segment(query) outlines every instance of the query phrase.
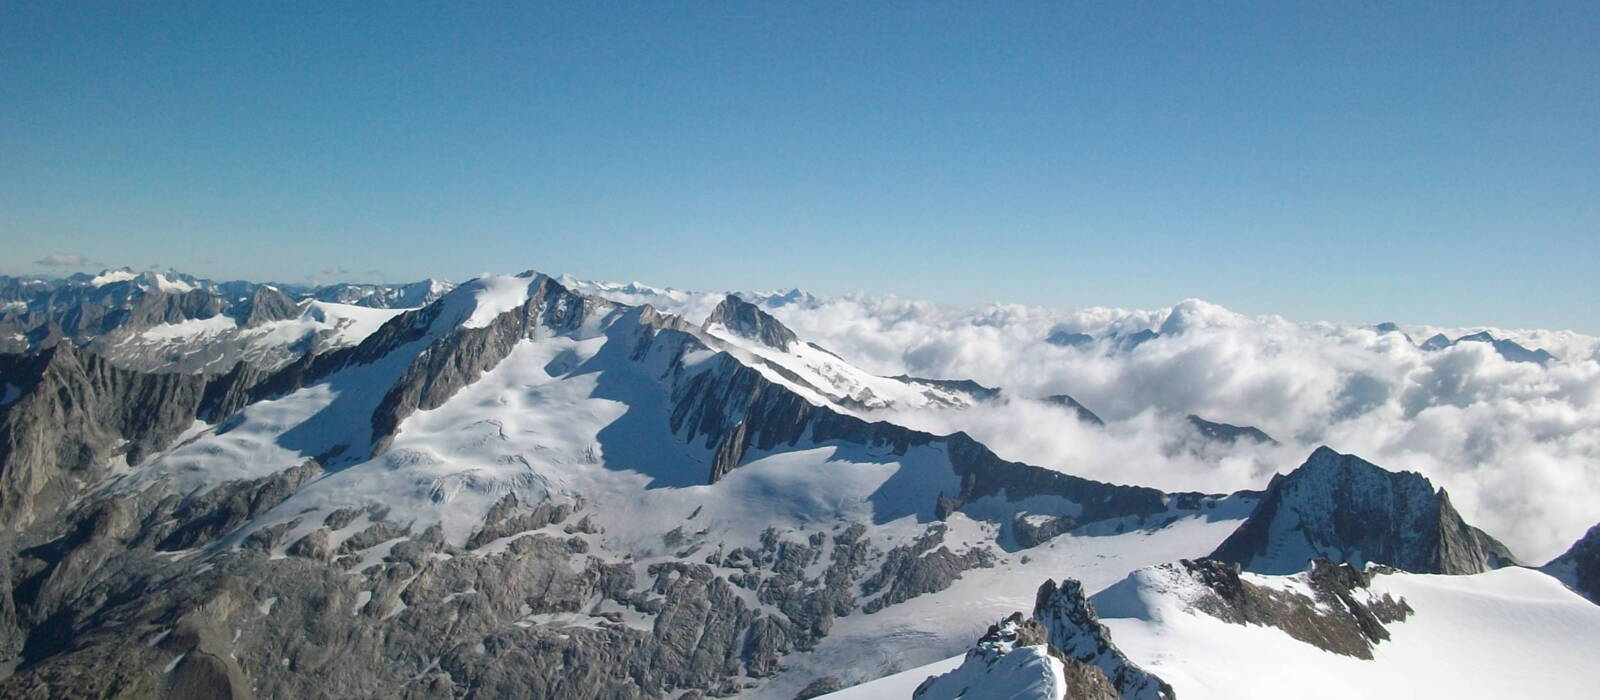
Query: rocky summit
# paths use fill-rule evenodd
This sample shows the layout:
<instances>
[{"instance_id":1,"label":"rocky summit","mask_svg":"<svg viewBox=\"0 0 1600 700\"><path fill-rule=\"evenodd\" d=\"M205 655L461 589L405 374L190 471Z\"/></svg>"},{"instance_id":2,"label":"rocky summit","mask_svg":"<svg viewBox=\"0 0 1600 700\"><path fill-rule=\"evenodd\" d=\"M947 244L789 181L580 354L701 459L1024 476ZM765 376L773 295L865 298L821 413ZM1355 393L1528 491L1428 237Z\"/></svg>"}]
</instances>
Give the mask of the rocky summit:
<instances>
[{"instance_id":1,"label":"rocky summit","mask_svg":"<svg viewBox=\"0 0 1600 700\"><path fill-rule=\"evenodd\" d=\"M1418 573L1470 574L1517 563L1505 546L1462 520L1443 489L1435 489L1427 479L1413 472L1390 472L1356 457L1320 447L1296 470L1273 478L1262 499L1248 519L1211 554L1212 559L1238 564L1253 572L1283 574L1301 570L1309 560L1320 558L1362 566L1375 562Z\"/></svg>"}]
</instances>

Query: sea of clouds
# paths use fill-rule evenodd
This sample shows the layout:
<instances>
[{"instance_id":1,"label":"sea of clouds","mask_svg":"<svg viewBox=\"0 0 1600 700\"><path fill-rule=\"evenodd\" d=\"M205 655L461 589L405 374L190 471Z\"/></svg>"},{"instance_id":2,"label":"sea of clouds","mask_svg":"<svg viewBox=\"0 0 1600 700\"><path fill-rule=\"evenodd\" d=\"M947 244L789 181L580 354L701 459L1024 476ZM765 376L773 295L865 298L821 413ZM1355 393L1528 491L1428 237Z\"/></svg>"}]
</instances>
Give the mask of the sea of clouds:
<instances>
[{"instance_id":1,"label":"sea of clouds","mask_svg":"<svg viewBox=\"0 0 1600 700\"><path fill-rule=\"evenodd\" d=\"M1600 519L1600 339L1569 332L1488 330L1496 336L1553 352L1560 360L1546 365L1504 360L1489 343L1464 342L1439 351L1422 351L1415 343L1440 330L1452 339L1481 329L1402 328L1405 333L1380 333L1368 325L1292 322L1276 316L1248 317L1196 299L1151 311L1096 308L1065 311L1010 305L957 308L922 301L861 295L821 298L792 294L747 294L799 335L874 373L969 379L1002 388L1007 399L969 410L895 411L888 419L932 432L966 431L1004 457L1105 481L1214 492L1263 488L1274 472L1288 472L1323 444L1391 469L1418 471L1444 488L1467 520L1502 539L1524 560L1537 565L1560 553ZM638 288L597 290L627 303L649 302L698 322L712 310L721 295ZM1184 419L1186 415L1263 429L1279 444L1206 442ZM1104 428L1079 422L1068 409L1032 399L1068 393L1106 421ZM1097 340L1077 348L1044 342L1056 331L1088 334ZM1144 328L1159 331L1158 337L1130 348L1116 341Z\"/></svg>"}]
</instances>

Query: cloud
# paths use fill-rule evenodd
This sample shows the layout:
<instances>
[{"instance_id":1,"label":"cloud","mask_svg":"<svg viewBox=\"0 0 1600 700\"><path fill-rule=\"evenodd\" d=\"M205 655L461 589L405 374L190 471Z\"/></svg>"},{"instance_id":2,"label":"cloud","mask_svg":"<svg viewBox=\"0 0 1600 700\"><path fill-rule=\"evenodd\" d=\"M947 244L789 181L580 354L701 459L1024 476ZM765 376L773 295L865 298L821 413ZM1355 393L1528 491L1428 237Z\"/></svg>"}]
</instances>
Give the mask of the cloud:
<instances>
[{"instance_id":1,"label":"cloud","mask_svg":"<svg viewBox=\"0 0 1600 700\"><path fill-rule=\"evenodd\" d=\"M1291 322L1275 316L1249 317L1194 299L1160 310L1091 309L1062 311L1012 305L954 308L906 298L851 295L765 307L799 335L874 373L972 379L1001 388L1012 400L971 410L898 412L886 418L932 432L966 431L1005 457L1090 478L1177 490L1227 491L1263 488L1273 472L1292 471L1321 443L1392 469L1419 471L1446 490L1467 519L1504 541L1529 562L1539 564L1564 550L1600 517L1600 339L1563 331L1489 331L1531 347L1545 347L1564 359L1547 367L1504 360L1487 343L1462 343L1445 350L1425 353L1400 335L1349 324ZM1201 442L1182 417L1192 412L1208 420L1261 427L1281 445L1224 444ZM714 306L718 294L630 295L629 303L648 302L697 322ZM1068 393L1109 422L1104 429L1079 424L1064 409L1029 399ZM1054 330L1087 333L1098 339L1084 348L1063 347L1043 342ZM1114 338L1149 328L1163 334L1131 349L1119 348ZM1441 330L1452 338L1478 330L1418 327L1404 329L1418 340Z\"/></svg>"},{"instance_id":2,"label":"cloud","mask_svg":"<svg viewBox=\"0 0 1600 700\"><path fill-rule=\"evenodd\" d=\"M84 255L73 253L53 252L36 261L35 264L43 266L60 267L80 267L98 265Z\"/></svg>"}]
</instances>

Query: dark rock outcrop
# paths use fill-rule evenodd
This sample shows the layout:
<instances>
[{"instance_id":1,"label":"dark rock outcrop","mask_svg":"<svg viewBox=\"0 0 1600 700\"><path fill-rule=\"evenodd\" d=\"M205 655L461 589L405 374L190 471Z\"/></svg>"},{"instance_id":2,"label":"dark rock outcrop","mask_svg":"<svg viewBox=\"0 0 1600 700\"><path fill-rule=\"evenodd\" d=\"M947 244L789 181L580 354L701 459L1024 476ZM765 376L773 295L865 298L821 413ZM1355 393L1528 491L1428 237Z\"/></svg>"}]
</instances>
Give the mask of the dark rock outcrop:
<instances>
[{"instance_id":1,"label":"dark rock outcrop","mask_svg":"<svg viewBox=\"0 0 1600 700\"><path fill-rule=\"evenodd\" d=\"M1165 567L1204 586L1208 592L1190 601L1193 608L1227 622L1243 625L1262 625L1280 629L1294 639L1334 653L1371 660L1373 645L1390 638L1385 624L1403 620L1413 611L1403 600L1369 595L1366 590L1372 576L1348 565L1319 560L1313 562L1307 575L1313 596L1262 586L1242 580L1238 566L1208 559L1186 560Z\"/></svg>"},{"instance_id":2,"label":"dark rock outcrop","mask_svg":"<svg viewBox=\"0 0 1600 700\"><path fill-rule=\"evenodd\" d=\"M1201 436L1208 440L1227 443L1236 443L1242 440L1264 444L1275 445L1280 444L1263 431L1257 428L1249 426L1241 426L1209 421L1190 413L1186 418L1187 423L1199 432Z\"/></svg>"},{"instance_id":3,"label":"dark rock outcrop","mask_svg":"<svg viewBox=\"0 0 1600 700\"><path fill-rule=\"evenodd\" d=\"M1071 396L1066 394L1058 394L1045 397L1043 401L1068 409L1074 413L1078 420L1097 426L1103 426L1104 422L1101 418Z\"/></svg>"},{"instance_id":4,"label":"dark rock outcrop","mask_svg":"<svg viewBox=\"0 0 1600 700\"><path fill-rule=\"evenodd\" d=\"M869 615L890 605L902 602L918 595L937 592L949 587L966 569L993 566L994 555L985 548L973 548L958 554L942 544L945 530L943 524L936 524L912 542L891 549L879 570L860 584L863 594L871 596L883 591L882 595L868 602L862 609Z\"/></svg>"},{"instance_id":5,"label":"dark rock outcrop","mask_svg":"<svg viewBox=\"0 0 1600 700\"><path fill-rule=\"evenodd\" d=\"M199 376L142 373L120 369L98 356L62 344L35 356L0 359L6 381L21 383L20 395L0 410L0 527L16 528L30 523L39 511L61 506L79 489L107 474L113 457L121 457L131 465L163 446L192 425L207 381Z\"/></svg>"},{"instance_id":6,"label":"dark rock outcrop","mask_svg":"<svg viewBox=\"0 0 1600 700\"><path fill-rule=\"evenodd\" d=\"M300 308L292 298L277 288L270 285L260 285L240 311L240 320L242 327L253 328L269 322L292 319L299 316Z\"/></svg>"},{"instance_id":7,"label":"dark rock outcrop","mask_svg":"<svg viewBox=\"0 0 1600 700\"><path fill-rule=\"evenodd\" d=\"M1011 524L1012 537L1020 548L1030 548L1046 542L1075 528L1079 523L1076 518L1069 516L1053 516L1032 514L1025 511L1018 511Z\"/></svg>"},{"instance_id":8,"label":"dark rock outcrop","mask_svg":"<svg viewBox=\"0 0 1600 700\"><path fill-rule=\"evenodd\" d=\"M1318 558L1362 566L1372 561L1417 573L1469 574L1516 563L1504 545L1461 519L1442 489L1435 490L1426 478L1414 472L1390 472L1354 456L1319 447L1302 466L1289 474L1275 476L1251 516L1210 555L1212 559L1239 564L1249 571L1273 574L1296 573Z\"/></svg>"},{"instance_id":9,"label":"dark rock outcrop","mask_svg":"<svg viewBox=\"0 0 1600 700\"><path fill-rule=\"evenodd\" d=\"M1045 338L1045 342L1054 345L1077 348L1091 346L1094 342L1094 336L1079 332L1073 332L1063 329L1055 329Z\"/></svg>"},{"instance_id":10,"label":"dark rock outcrop","mask_svg":"<svg viewBox=\"0 0 1600 700\"><path fill-rule=\"evenodd\" d=\"M1592 527L1564 553L1540 568L1591 600L1600 605L1600 524Z\"/></svg>"}]
</instances>

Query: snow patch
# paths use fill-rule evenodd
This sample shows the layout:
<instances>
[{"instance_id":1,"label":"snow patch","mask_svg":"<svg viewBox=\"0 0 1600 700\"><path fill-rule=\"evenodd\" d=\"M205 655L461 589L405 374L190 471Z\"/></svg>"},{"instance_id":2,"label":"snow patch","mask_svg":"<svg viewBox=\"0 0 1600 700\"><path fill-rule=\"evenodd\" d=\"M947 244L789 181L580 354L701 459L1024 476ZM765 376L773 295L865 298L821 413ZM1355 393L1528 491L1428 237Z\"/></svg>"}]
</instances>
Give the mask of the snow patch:
<instances>
[{"instance_id":1,"label":"snow patch","mask_svg":"<svg viewBox=\"0 0 1600 700\"><path fill-rule=\"evenodd\" d=\"M476 305L467 318L460 324L467 328L477 328L486 326L501 314L519 306L527 301L532 280L522 277L498 276L485 276L474 280L475 288L472 293Z\"/></svg>"}]
</instances>

